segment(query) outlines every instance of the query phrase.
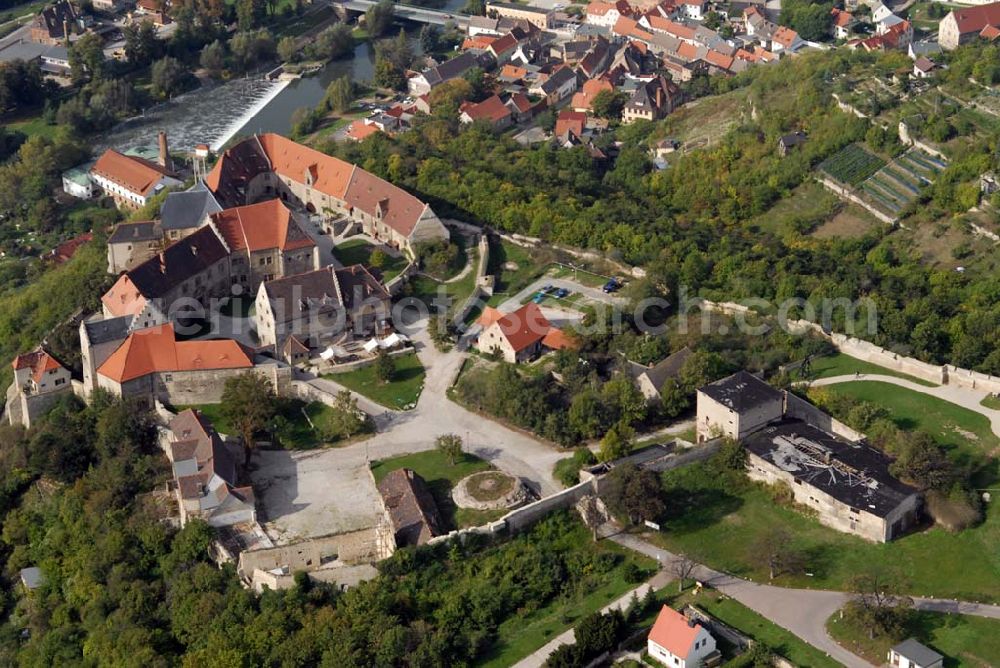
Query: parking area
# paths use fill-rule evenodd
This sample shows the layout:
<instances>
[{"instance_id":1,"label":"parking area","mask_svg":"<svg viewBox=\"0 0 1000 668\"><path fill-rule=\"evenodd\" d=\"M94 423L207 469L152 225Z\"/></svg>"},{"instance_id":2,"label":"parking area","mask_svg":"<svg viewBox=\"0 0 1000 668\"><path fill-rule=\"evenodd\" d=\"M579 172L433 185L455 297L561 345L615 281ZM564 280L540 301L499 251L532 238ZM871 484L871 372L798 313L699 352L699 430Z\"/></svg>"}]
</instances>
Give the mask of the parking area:
<instances>
[{"instance_id":1,"label":"parking area","mask_svg":"<svg viewBox=\"0 0 1000 668\"><path fill-rule=\"evenodd\" d=\"M363 447L300 452L262 450L255 455L256 470L251 474L258 501L259 520L273 541L282 544L301 539L355 530L377 525L379 517L379 496L365 462Z\"/></svg>"}]
</instances>

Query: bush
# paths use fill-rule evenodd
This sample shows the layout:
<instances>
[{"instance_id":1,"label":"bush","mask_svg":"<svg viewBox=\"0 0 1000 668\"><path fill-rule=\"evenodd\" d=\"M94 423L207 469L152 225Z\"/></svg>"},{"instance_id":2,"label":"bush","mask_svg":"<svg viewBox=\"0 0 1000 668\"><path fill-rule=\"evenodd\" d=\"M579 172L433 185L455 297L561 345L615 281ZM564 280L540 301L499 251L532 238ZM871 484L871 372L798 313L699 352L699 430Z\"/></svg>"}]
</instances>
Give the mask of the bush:
<instances>
[{"instance_id":1,"label":"bush","mask_svg":"<svg viewBox=\"0 0 1000 668\"><path fill-rule=\"evenodd\" d=\"M579 471L583 468L595 464L597 460L593 453L588 449L584 447L576 450L571 457L564 458L557 463L554 470L555 477L565 486L570 487L579 483Z\"/></svg>"}]
</instances>

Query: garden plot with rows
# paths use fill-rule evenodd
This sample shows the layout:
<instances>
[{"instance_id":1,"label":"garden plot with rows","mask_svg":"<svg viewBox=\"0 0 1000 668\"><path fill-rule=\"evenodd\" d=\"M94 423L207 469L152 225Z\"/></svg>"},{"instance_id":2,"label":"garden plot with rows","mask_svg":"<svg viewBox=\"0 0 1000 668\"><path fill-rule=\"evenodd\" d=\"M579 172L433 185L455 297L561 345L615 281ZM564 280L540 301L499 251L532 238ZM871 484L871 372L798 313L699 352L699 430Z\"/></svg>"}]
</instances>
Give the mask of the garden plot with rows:
<instances>
[{"instance_id":1,"label":"garden plot with rows","mask_svg":"<svg viewBox=\"0 0 1000 668\"><path fill-rule=\"evenodd\" d=\"M938 173L946 167L945 162L918 149L910 149L877 171L862 183L860 189L862 196L884 212L894 217L898 216L907 205L918 197L922 188L931 184Z\"/></svg>"}]
</instances>

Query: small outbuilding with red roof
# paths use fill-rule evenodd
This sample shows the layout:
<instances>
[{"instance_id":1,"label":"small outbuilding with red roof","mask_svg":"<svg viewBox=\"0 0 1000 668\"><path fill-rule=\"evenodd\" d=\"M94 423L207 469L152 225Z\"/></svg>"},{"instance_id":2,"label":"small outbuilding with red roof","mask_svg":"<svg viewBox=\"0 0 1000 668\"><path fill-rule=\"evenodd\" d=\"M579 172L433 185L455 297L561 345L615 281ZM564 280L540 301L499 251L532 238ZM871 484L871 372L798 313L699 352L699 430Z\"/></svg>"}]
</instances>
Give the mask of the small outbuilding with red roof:
<instances>
[{"instance_id":1,"label":"small outbuilding with red roof","mask_svg":"<svg viewBox=\"0 0 1000 668\"><path fill-rule=\"evenodd\" d=\"M697 668L703 665L708 657L716 653L716 641L706 629L668 606L664 604L648 636L647 649L650 657L663 665L675 668Z\"/></svg>"},{"instance_id":2,"label":"small outbuilding with red roof","mask_svg":"<svg viewBox=\"0 0 1000 668\"><path fill-rule=\"evenodd\" d=\"M546 348L555 350L575 347L575 341L564 332L550 323L536 303L528 303L515 311L505 314L491 307L486 307L477 322L483 328L476 346L482 352L487 354L496 353L509 363L526 362Z\"/></svg>"}]
</instances>

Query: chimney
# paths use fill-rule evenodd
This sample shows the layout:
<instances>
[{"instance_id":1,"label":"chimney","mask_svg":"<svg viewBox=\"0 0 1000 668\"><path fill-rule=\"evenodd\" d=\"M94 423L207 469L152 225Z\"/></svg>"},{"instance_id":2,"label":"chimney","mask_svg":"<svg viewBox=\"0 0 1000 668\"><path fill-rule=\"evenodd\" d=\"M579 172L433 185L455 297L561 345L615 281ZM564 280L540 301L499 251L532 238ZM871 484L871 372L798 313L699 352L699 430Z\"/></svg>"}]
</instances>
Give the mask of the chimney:
<instances>
[{"instance_id":1,"label":"chimney","mask_svg":"<svg viewBox=\"0 0 1000 668\"><path fill-rule=\"evenodd\" d=\"M662 85L657 85L656 88L656 97L655 95L656 105L657 109L661 109L663 105L663 89Z\"/></svg>"},{"instance_id":2,"label":"chimney","mask_svg":"<svg viewBox=\"0 0 1000 668\"><path fill-rule=\"evenodd\" d=\"M159 165L168 171L172 171L172 164L168 149L167 138L166 133L161 130L158 134L159 155L158 160Z\"/></svg>"},{"instance_id":3,"label":"chimney","mask_svg":"<svg viewBox=\"0 0 1000 668\"><path fill-rule=\"evenodd\" d=\"M165 255L162 251L158 253L159 265L161 273L166 273L166 268Z\"/></svg>"}]
</instances>

